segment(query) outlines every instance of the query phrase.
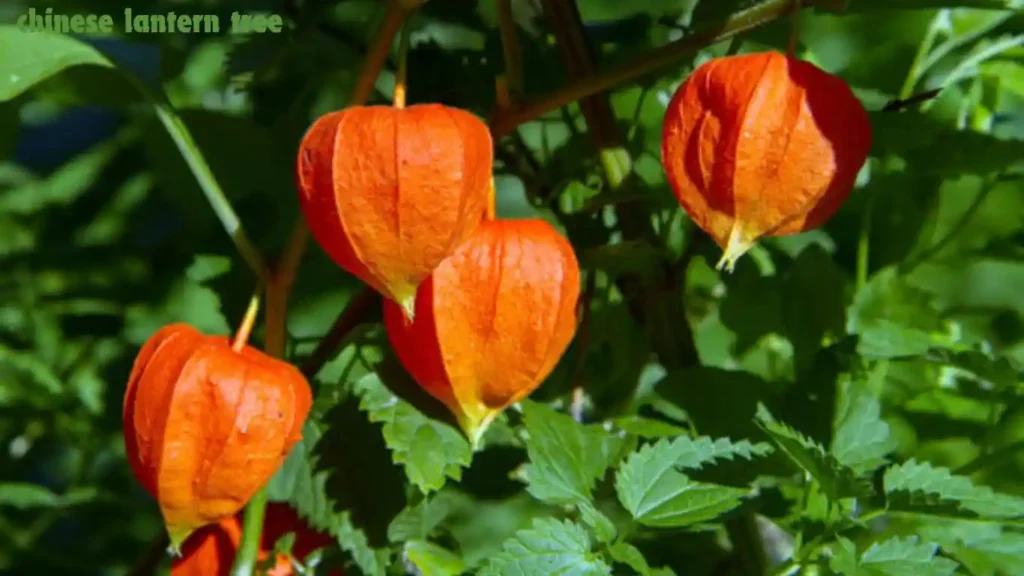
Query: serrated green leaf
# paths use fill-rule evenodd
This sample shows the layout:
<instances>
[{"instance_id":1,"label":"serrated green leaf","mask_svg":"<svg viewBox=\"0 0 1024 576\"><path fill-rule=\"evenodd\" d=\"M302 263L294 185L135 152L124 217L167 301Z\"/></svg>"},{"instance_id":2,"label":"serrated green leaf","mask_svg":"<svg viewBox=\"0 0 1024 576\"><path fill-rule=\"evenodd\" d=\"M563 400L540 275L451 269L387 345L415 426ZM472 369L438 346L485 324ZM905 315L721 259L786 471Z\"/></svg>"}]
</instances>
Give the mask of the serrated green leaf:
<instances>
[{"instance_id":1,"label":"serrated green leaf","mask_svg":"<svg viewBox=\"0 0 1024 576\"><path fill-rule=\"evenodd\" d=\"M844 576L952 576L959 566L955 561L935 555L939 546L931 543L920 543L916 535L904 538L894 537L880 543L874 543L857 559L854 543L844 538L839 539L838 548L834 549L830 564L832 570Z\"/></svg>"},{"instance_id":2,"label":"serrated green leaf","mask_svg":"<svg viewBox=\"0 0 1024 576\"><path fill-rule=\"evenodd\" d=\"M529 461L524 470L528 492L539 500L554 503L578 503L589 499L595 482L604 474L611 464L610 434L601 427L594 425L581 425L568 416L560 414L541 404L527 400L522 402L525 426L528 436L526 443Z\"/></svg>"},{"instance_id":3,"label":"serrated green leaf","mask_svg":"<svg viewBox=\"0 0 1024 576\"><path fill-rule=\"evenodd\" d=\"M57 74L66 69L77 66L88 65L110 68L114 66L107 58L90 46L70 36L46 31L23 31L13 25L1 25L0 30L0 53L5 54L5 58L0 63L0 101L11 100L40 82Z\"/></svg>"},{"instance_id":4,"label":"serrated green leaf","mask_svg":"<svg viewBox=\"0 0 1024 576\"><path fill-rule=\"evenodd\" d=\"M387 388L377 374L368 374L354 383L354 390L360 397L359 407L368 414L371 421L382 425L384 439L391 452L394 463L403 465L409 480L424 494L441 489L449 477L457 480L461 478L462 470L470 464L472 457L472 450L468 441L458 430L448 424L429 418L411 404L398 397Z\"/></svg>"},{"instance_id":5,"label":"serrated green leaf","mask_svg":"<svg viewBox=\"0 0 1024 576\"><path fill-rule=\"evenodd\" d=\"M1024 498L995 492L989 487L976 485L967 477L954 475L947 469L912 459L887 469L883 478L884 489L890 508L918 513L950 515L962 513L968 516L998 519L1024 518Z\"/></svg>"},{"instance_id":6,"label":"serrated green leaf","mask_svg":"<svg viewBox=\"0 0 1024 576\"><path fill-rule=\"evenodd\" d=\"M454 553L433 543L420 540L407 541L404 547L404 555L406 562L414 566L420 576L458 576L464 572L466 567L463 561Z\"/></svg>"},{"instance_id":7,"label":"serrated green leaf","mask_svg":"<svg viewBox=\"0 0 1024 576\"><path fill-rule=\"evenodd\" d=\"M859 473L865 473L878 468L886 462L886 457L895 447L888 424L881 419L881 404L864 387L848 381L841 382L840 405L836 414L837 425L830 452L841 465L848 467ZM878 374L884 374L885 365L881 364L875 369Z\"/></svg>"},{"instance_id":8,"label":"serrated green leaf","mask_svg":"<svg viewBox=\"0 0 1024 576\"><path fill-rule=\"evenodd\" d=\"M754 445L744 441L734 444L727 439L712 440L705 437L694 441L684 437L671 441L666 439L647 445L630 455L618 469L615 480L616 492L621 503L639 523L652 526L685 526L713 519L739 505L743 497L749 495L749 490L693 481L675 469L679 468L698 468L703 464L712 462L717 458L732 459L734 455L750 458L767 453L771 449L764 444Z\"/></svg>"},{"instance_id":9,"label":"serrated green leaf","mask_svg":"<svg viewBox=\"0 0 1024 576\"><path fill-rule=\"evenodd\" d=\"M371 547L364 532L352 524L350 516L347 512L335 517L334 525L332 531L335 535L339 546L350 555L359 568L361 572L367 576L386 576L386 569L390 562L390 554L385 550L378 550Z\"/></svg>"},{"instance_id":10,"label":"serrated green leaf","mask_svg":"<svg viewBox=\"0 0 1024 576\"><path fill-rule=\"evenodd\" d=\"M823 446L781 422L777 421L763 404L758 404L755 422L794 463L812 476L821 486L824 493L833 501L846 497L865 495L870 492L870 485L866 480L859 478L854 470L841 464L835 457L825 451Z\"/></svg>"},{"instance_id":11,"label":"serrated green leaf","mask_svg":"<svg viewBox=\"0 0 1024 576\"><path fill-rule=\"evenodd\" d=\"M492 557L480 572L480 576L521 576L547 574L557 574L561 576L611 576L611 568L591 550L591 543L584 528L568 521L558 521L550 518L536 519L531 528L519 531L503 545L502 551Z\"/></svg>"},{"instance_id":12,"label":"serrated green leaf","mask_svg":"<svg viewBox=\"0 0 1024 576\"><path fill-rule=\"evenodd\" d=\"M389 525L387 533L389 541L396 543L404 542L408 540L424 540L428 538L436 527L443 522L452 510L452 498L450 494L445 492L441 492L424 500L413 506L405 508L393 519Z\"/></svg>"}]
</instances>

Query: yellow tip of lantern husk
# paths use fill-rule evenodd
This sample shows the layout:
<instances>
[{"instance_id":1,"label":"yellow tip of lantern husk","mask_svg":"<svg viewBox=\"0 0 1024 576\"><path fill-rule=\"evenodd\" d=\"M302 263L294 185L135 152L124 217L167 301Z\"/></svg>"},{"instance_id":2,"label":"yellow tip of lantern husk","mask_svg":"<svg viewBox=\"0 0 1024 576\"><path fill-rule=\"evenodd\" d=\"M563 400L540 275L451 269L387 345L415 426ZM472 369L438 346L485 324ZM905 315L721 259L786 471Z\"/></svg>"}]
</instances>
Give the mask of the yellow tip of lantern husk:
<instances>
[{"instance_id":1,"label":"yellow tip of lantern husk","mask_svg":"<svg viewBox=\"0 0 1024 576\"><path fill-rule=\"evenodd\" d=\"M729 273L733 272L736 262L757 244L757 237L748 237L740 224L736 221L731 229L730 236L721 258L716 264L715 269L719 271L724 270Z\"/></svg>"},{"instance_id":2,"label":"yellow tip of lantern husk","mask_svg":"<svg viewBox=\"0 0 1024 576\"><path fill-rule=\"evenodd\" d=\"M174 557L181 557L181 548L188 537L197 529L193 527L183 526L167 526L167 530L170 542L168 548L168 552Z\"/></svg>"},{"instance_id":3,"label":"yellow tip of lantern husk","mask_svg":"<svg viewBox=\"0 0 1024 576\"><path fill-rule=\"evenodd\" d=\"M414 291L412 294L404 297L400 297L397 301L407 321L411 323L414 319L415 313L415 308L416 294Z\"/></svg>"},{"instance_id":4,"label":"yellow tip of lantern husk","mask_svg":"<svg viewBox=\"0 0 1024 576\"><path fill-rule=\"evenodd\" d=\"M501 410L495 410L483 408L474 415L470 415L466 412L462 410L456 410L456 418L461 429L469 440L474 452L480 448L480 443L486 431L495 418L501 413Z\"/></svg>"}]
</instances>

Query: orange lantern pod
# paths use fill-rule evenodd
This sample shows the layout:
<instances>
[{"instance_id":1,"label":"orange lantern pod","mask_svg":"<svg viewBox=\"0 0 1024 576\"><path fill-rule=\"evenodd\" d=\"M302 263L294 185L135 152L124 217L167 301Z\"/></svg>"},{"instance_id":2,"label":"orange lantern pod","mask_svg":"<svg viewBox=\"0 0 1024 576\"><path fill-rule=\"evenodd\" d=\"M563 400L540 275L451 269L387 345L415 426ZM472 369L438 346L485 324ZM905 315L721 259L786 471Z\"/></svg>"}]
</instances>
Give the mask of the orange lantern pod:
<instances>
[{"instance_id":1,"label":"orange lantern pod","mask_svg":"<svg viewBox=\"0 0 1024 576\"><path fill-rule=\"evenodd\" d=\"M492 140L487 125L467 111L436 104L425 104L399 108L384 106L357 106L324 115L314 122L301 142L297 162L297 176L301 208L313 237L337 264L391 300L400 304L408 317L413 317L416 288L431 271L472 233L483 217L493 162Z\"/></svg>"},{"instance_id":2,"label":"orange lantern pod","mask_svg":"<svg viewBox=\"0 0 1024 576\"><path fill-rule=\"evenodd\" d=\"M763 237L795 234L819 227L832 217L849 195L871 145L871 129L868 114L843 80L799 59L776 52L765 52L712 59L697 68L676 91L668 106L662 132L662 162L674 194L695 223L714 239L725 251L717 266L731 271L737 260Z\"/></svg>"},{"instance_id":3,"label":"orange lantern pod","mask_svg":"<svg viewBox=\"0 0 1024 576\"><path fill-rule=\"evenodd\" d=\"M510 405L529 395L549 375L573 338L577 324L576 311L580 288L578 263L571 244L549 224L539 219L521 220L486 220L421 286L417 296L415 320L408 321L393 302L384 303L384 324L397 357L418 384L433 396L447 405L475 447L492 419Z\"/></svg>"},{"instance_id":4,"label":"orange lantern pod","mask_svg":"<svg viewBox=\"0 0 1024 576\"><path fill-rule=\"evenodd\" d=\"M188 325L179 323L165 326L152 335L138 353L130 376L123 405L123 430L127 457L134 475L159 504L170 537L172 550L178 550L189 534L199 528L232 517L269 481L296 442L301 439L301 429L312 404L312 393L304 376L294 367L239 342L234 348L226 336L206 336Z\"/></svg>"},{"instance_id":5,"label":"orange lantern pod","mask_svg":"<svg viewBox=\"0 0 1024 576\"><path fill-rule=\"evenodd\" d=\"M241 541L242 519L240 514L200 529L187 539L182 548L182 556L172 561L171 576L229 576ZM266 510L258 558L259 562L264 562L273 551L276 543L285 534L292 533L296 535L292 548L292 556L304 562L308 555L315 550L332 545L335 541L330 535L312 530L288 505L281 503L268 503ZM274 567L267 571L267 576L293 576L294 572L290 557L278 554ZM334 570L330 576L342 576L342 571Z\"/></svg>"}]
</instances>

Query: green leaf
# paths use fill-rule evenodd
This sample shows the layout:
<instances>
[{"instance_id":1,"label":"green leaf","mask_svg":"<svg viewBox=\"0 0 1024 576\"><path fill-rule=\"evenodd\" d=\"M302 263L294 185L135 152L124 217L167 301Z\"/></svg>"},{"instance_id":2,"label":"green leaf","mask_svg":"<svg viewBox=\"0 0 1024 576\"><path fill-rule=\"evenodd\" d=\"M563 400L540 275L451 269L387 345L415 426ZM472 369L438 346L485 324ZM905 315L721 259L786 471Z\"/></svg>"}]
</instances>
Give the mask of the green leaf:
<instances>
[{"instance_id":1,"label":"green leaf","mask_svg":"<svg viewBox=\"0 0 1024 576\"><path fill-rule=\"evenodd\" d=\"M671 423L660 420L635 415L618 417L613 420L613 424L620 429L628 433L645 438L652 438L675 437L687 434L687 430L684 428Z\"/></svg>"},{"instance_id":2,"label":"green leaf","mask_svg":"<svg viewBox=\"0 0 1024 576\"><path fill-rule=\"evenodd\" d=\"M90 46L70 36L44 31L25 32L12 25L1 25L0 30L0 53L5 55L0 65L0 101L11 100L40 82L57 74L66 69L77 66L88 65L110 68L115 67L107 58Z\"/></svg>"},{"instance_id":3,"label":"green leaf","mask_svg":"<svg viewBox=\"0 0 1024 576\"><path fill-rule=\"evenodd\" d=\"M480 576L519 576L547 574L557 574L561 576L611 576L611 568L591 550L591 543L584 528L570 522L546 518L535 520L531 528L519 531L503 545L503 550L492 557L479 573Z\"/></svg>"},{"instance_id":4,"label":"green leaf","mask_svg":"<svg viewBox=\"0 0 1024 576\"><path fill-rule=\"evenodd\" d=\"M360 397L359 407L368 414L369 419L373 422L382 424L383 436L395 463L403 466L409 480L424 494L441 489L449 477L457 480L461 479L462 469L471 464L472 450L468 441L457 429L448 424L429 418L411 404L398 397L383 383L377 374L368 374L354 383L354 390Z\"/></svg>"},{"instance_id":5,"label":"green leaf","mask_svg":"<svg viewBox=\"0 0 1024 576\"><path fill-rule=\"evenodd\" d=\"M359 568L361 572L367 576L385 576L387 567L390 563L390 554L385 550L378 550L371 547L365 533L353 525L348 512L336 516L332 532L336 535L337 541L342 550L348 553Z\"/></svg>"},{"instance_id":6,"label":"green leaf","mask_svg":"<svg viewBox=\"0 0 1024 576\"><path fill-rule=\"evenodd\" d=\"M136 305L128 309L126 331L130 340L134 343L141 344L154 332L162 326L174 322L184 322L207 334L228 334L231 330L231 326L223 314L219 295L205 284L222 276L230 269L230 260L220 255L196 255L186 275L173 285L166 300L161 305Z\"/></svg>"},{"instance_id":7,"label":"green leaf","mask_svg":"<svg viewBox=\"0 0 1024 576\"><path fill-rule=\"evenodd\" d=\"M614 561L627 565L640 576L675 576L675 572L668 568L651 568L641 552L634 546L626 542L620 541L609 547L608 551Z\"/></svg>"},{"instance_id":8,"label":"green leaf","mask_svg":"<svg viewBox=\"0 0 1024 576\"><path fill-rule=\"evenodd\" d=\"M407 541L404 547L404 556L407 562L415 567L419 576L459 576L465 571L466 567L463 561L454 553L433 543L420 540Z\"/></svg>"},{"instance_id":9,"label":"green leaf","mask_svg":"<svg viewBox=\"0 0 1024 576\"><path fill-rule=\"evenodd\" d=\"M865 495L870 492L870 486L867 481L859 478L854 470L841 464L834 456L826 452L823 446L781 422L777 421L763 404L759 404L755 418L755 422L794 463L813 477L821 486L824 493L833 501L846 497Z\"/></svg>"},{"instance_id":10,"label":"green leaf","mask_svg":"<svg viewBox=\"0 0 1024 576\"><path fill-rule=\"evenodd\" d=\"M22 483L2 483L0 487L0 506L9 506L22 509L41 508L51 508L59 506L61 498L49 490L36 484Z\"/></svg>"},{"instance_id":11,"label":"green leaf","mask_svg":"<svg viewBox=\"0 0 1024 576\"><path fill-rule=\"evenodd\" d=\"M895 447L888 424L881 419L881 406L878 400L863 386L858 385L847 380L840 384L840 405L837 410L836 417L837 425L830 451L839 463L860 473L868 472L878 468L886 462L886 457ZM884 374L885 364L879 364L879 368L875 369L877 373Z\"/></svg>"},{"instance_id":12,"label":"green leaf","mask_svg":"<svg viewBox=\"0 0 1024 576\"><path fill-rule=\"evenodd\" d=\"M937 555L938 545L930 543L920 543L916 536L901 538L897 536L879 543L874 543L857 559L855 545L845 538L840 538L829 564L832 570L844 576L953 576L959 565L954 561Z\"/></svg>"},{"instance_id":13,"label":"green leaf","mask_svg":"<svg viewBox=\"0 0 1024 576\"><path fill-rule=\"evenodd\" d=\"M947 469L913 459L890 468L884 473L883 484L890 509L926 514L955 515L959 513L969 517L977 517L997 519L1007 519L1024 517L1024 498L995 492L989 487L976 485L967 477L954 475Z\"/></svg>"},{"instance_id":14,"label":"green leaf","mask_svg":"<svg viewBox=\"0 0 1024 576\"><path fill-rule=\"evenodd\" d=\"M732 460L735 455L748 459L769 453L770 447L763 444L753 445L746 441L734 443L727 439L700 438L694 441L684 437L675 440L663 439L645 446L630 455L617 471L615 482L616 492L621 503L639 523L651 526L686 526L714 519L739 505L742 498L750 494L749 490L707 483L695 482L679 472L677 468L696 469L719 458Z\"/></svg>"},{"instance_id":15,"label":"green leaf","mask_svg":"<svg viewBox=\"0 0 1024 576\"><path fill-rule=\"evenodd\" d=\"M525 426L528 436L526 443L529 461L524 470L528 492L539 500L552 503L578 503L589 499L595 482L604 475L611 464L610 434L598 425L581 425L568 416L557 412L541 404L527 400L522 402Z\"/></svg>"},{"instance_id":16,"label":"green leaf","mask_svg":"<svg viewBox=\"0 0 1024 576\"><path fill-rule=\"evenodd\" d=\"M796 368L799 373L809 367L826 336L839 337L845 335L846 313L845 279L832 257L819 244L809 244L799 255L788 271L783 281L781 302L783 319L787 335L793 344L795 352Z\"/></svg>"},{"instance_id":17,"label":"green leaf","mask_svg":"<svg viewBox=\"0 0 1024 576\"><path fill-rule=\"evenodd\" d=\"M449 492L440 492L432 497L425 499L413 506L405 508L391 521L387 532L389 541L396 543L404 542L410 540L424 540L428 538L437 526L441 524L453 510L453 498Z\"/></svg>"}]
</instances>

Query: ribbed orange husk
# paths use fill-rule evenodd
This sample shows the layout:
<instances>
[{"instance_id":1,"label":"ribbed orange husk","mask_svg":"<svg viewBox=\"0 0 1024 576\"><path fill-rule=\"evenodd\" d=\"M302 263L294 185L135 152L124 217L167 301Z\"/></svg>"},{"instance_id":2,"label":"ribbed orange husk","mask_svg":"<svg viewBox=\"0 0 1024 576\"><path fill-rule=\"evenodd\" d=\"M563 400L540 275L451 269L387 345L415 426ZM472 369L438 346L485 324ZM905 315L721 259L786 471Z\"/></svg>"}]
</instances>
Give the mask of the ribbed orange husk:
<instances>
[{"instance_id":1,"label":"ribbed orange husk","mask_svg":"<svg viewBox=\"0 0 1024 576\"><path fill-rule=\"evenodd\" d=\"M774 51L713 59L698 67L676 91L668 106L663 126L662 157L668 180L678 200L696 224L704 230L726 251L719 265L731 269L737 259L764 236L783 236L816 228L832 217L848 196L871 147L871 127L866 111L844 81L810 64Z\"/></svg>"},{"instance_id":2,"label":"ribbed orange husk","mask_svg":"<svg viewBox=\"0 0 1024 576\"><path fill-rule=\"evenodd\" d=\"M195 529L234 516L275 473L294 444L301 439L301 429L313 402L308 382L296 368L248 346L236 353L226 337L204 335L187 324L166 325L151 336L138 353L128 384L123 405L123 428L126 452L132 471L144 488L157 499L174 549Z\"/></svg>"},{"instance_id":3,"label":"ribbed orange husk","mask_svg":"<svg viewBox=\"0 0 1024 576\"><path fill-rule=\"evenodd\" d=\"M448 406L475 445L491 420L505 408L530 394L549 375L573 338L577 325L576 310L580 289L578 263L571 244L546 221L532 220L491 220L483 222L476 232L439 266L421 286L417 296L417 315L410 323L394 303L384 302L384 321L392 347L401 363L425 390Z\"/></svg>"},{"instance_id":4,"label":"ribbed orange husk","mask_svg":"<svg viewBox=\"0 0 1024 576\"><path fill-rule=\"evenodd\" d=\"M476 229L484 214L493 161L492 139L487 125L470 112L437 104L421 104L402 109L384 106L353 107L324 115L314 122L301 142L297 164L297 176L301 208L314 238L336 263L411 313L416 289L426 276Z\"/></svg>"},{"instance_id":5,"label":"ribbed orange husk","mask_svg":"<svg viewBox=\"0 0 1024 576\"><path fill-rule=\"evenodd\" d=\"M240 544L242 526L240 514L196 531L182 546L182 556L172 561L171 576L229 576ZM297 534L292 548L292 556L302 561L313 551L333 544L334 539L327 534L312 530L290 507L282 503L268 503L258 558L262 562L272 553L277 540L289 532ZM292 564L287 556L279 555L273 568L267 572L267 576L293 576L294 571ZM330 576L343 576L341 570L333 570Z\"/></svg>"}]
</instances>

